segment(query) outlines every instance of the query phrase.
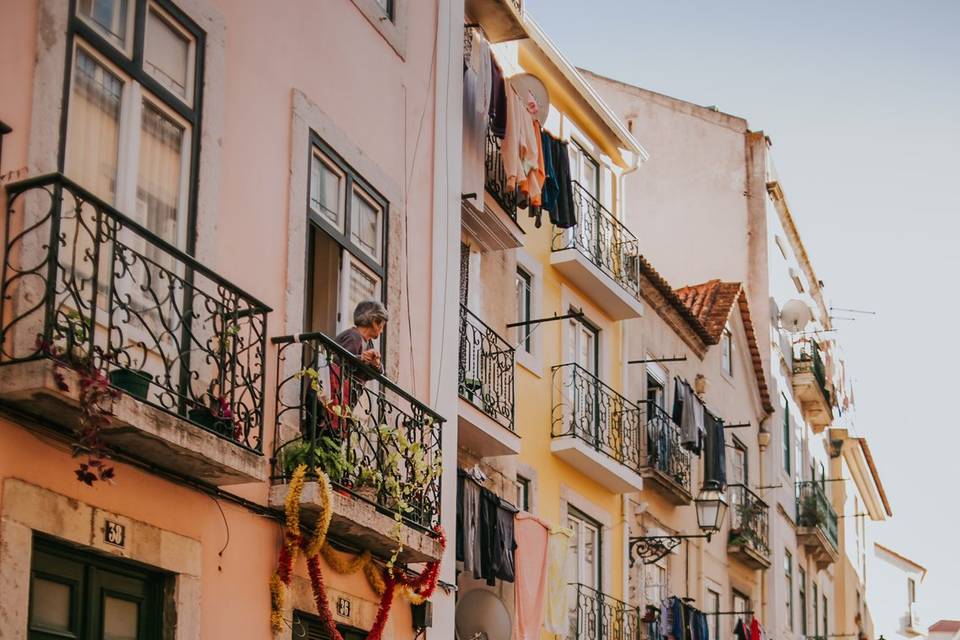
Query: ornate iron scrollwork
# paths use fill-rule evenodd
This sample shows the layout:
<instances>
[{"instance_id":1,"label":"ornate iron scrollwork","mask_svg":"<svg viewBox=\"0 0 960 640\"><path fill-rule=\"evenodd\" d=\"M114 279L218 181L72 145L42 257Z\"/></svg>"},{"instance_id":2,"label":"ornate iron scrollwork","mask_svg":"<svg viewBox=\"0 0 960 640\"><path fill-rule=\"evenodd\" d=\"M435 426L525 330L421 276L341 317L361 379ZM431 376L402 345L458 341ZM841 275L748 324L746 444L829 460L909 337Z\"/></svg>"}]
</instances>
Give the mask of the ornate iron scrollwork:
<instances>
[{"instance_id":1,"label":"ornate iron scrollwork","mask_svg":"<svg viewBox=\"0 0 960 640\"><path fill-rule=\"evenodd\" d=\"M638 559L644 564L652 564L660 560L665 557L678 547L684 538L680 536L651 536L647 537L642 537L630 538L629 545L629 549L630 565L633 566Z\"/></svg>"}]
</instances>

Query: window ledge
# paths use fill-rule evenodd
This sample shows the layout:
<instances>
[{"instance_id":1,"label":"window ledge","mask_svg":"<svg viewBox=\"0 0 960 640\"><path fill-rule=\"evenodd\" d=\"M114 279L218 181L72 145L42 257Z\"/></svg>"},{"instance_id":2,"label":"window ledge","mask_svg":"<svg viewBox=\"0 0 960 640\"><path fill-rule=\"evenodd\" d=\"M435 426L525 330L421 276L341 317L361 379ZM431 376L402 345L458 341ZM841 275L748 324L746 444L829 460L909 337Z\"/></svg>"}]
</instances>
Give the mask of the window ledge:
<instances>
[{"instance_id":1,"label":"window ledge","mask_svg":"<svg viewBox=\"0 0 960 640\"><path fill-rule=\"evenodd\" d=\"M350 0L395 51L400 58L405 60L406 48L408 0L394 0L393 12L394 16L393 21L384 13L383 9L376 0Z\"/></svg>"},{"instance_id":2,"label":"window ledge","mask_svg":"<svg viewBox=\"0 0 960 640\"><path fill-rule=\"evenodd\" d=\"M538 359L536 354L529 353L518 348L516 352L516 362L533 375L539 378L543 378L543 368Z\"/></svg>"}]
</instances>

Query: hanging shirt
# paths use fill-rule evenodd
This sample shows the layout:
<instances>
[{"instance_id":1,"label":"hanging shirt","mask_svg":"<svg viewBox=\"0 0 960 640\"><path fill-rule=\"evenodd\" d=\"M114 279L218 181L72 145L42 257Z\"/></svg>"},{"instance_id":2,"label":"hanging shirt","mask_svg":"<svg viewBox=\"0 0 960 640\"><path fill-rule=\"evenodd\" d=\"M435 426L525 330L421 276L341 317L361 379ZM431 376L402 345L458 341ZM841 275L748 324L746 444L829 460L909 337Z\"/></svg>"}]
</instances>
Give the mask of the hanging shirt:
<instances>
[{"instance_id":1,"label":"hanging shirt","mask_svg":"<svg viewBox=\"0 0 960 640\"><path fill-rule=\"evenodd\" d=\"M458 470L458 509L457 520L458 540L457 549L458 555L457 559L463 560L465 571L476 574L480 569L479 562L481 555L481 545L480 534L478 529L480 513L480 485L472 478L466 475L462 470Z\"/></svg>"},{"instance_id":2,"label":"hanging shirt","mask_svg":"<svg viewBox=\"0 0 960 640\"><path fill-rule=\"evenodd\" d=\"M761 629L760 624L755 616L754 616L751 622L750 627L750 640L762 640L761 637L762 633Z\"/></svg>"},{"instance_id":3,"label":"hanging shirt","mask_svg":"<svg viewBox=\"0 0 960 640\"><path fill-rule=\"evenodd\" d=\"M514 565L516 574L514 595L515 599L513 640L539 640L544 622L544 609L547 596L549 526L529 513L521 512L515 515L515 528L516 548Z\"/></svg>"},{"instance_id":4,"label":"hanging shirt","mask_svg":"<svg viewBox=\"0 0 960 640\"><path fill-rule=\"evenodd\" d=\"M512 583L515 579L515 568L514 563L516 544L514 526L514 521L517 510L512 504L498 497L494 544L492 552L492 565L493 577ZM489 578L488 585L493 584Z\"/></svg>"},{"instance_id":5,"label":"hanging shirt","mask_svg":"<svg viewBox=\"0 0 960 640\"><path fill-rule=\"evenodd\" d=\"M492 86L491 50L487 42L475 28L472 33L469 63L464 71L463 84L463 135L462 158L462 193L475 195L473 205L482 210L486 175L485 160L486 141Z\"/></svg>"},{"instance_id":6,"label":"hanging shirt","mask_svg":"<svg viewBox=\"0 0 960 640\"><path fill-rule=\"evenodd\" d=\"M506 131L501 148L501 154L509 191L527 180L528 173L539 166L539 161L537 156L540 143L535 126L533 117L526 108L526 104L507 79L506 83L507 101L507 114Z\"/></svg>"},{"instance_id":7,"label":"hanging shirt","mask_svg":"<svg viewBox=\"0 0 960 640\"><path fill-rule=\"evenodd\" d=\"M734 634L737 640L750 640L749 636L749 632L742 618L738 618L734 628Z\"/></svg>"},{"instance_id":8,"label":"hanging shirt","mask_svg":"<svg viewBox=\"0 0 960 640\"><path fill-rule=\"evenodd\" d=\"M556 173L557 191L557 201L556 210L551 212L550 219L555 226L562 229L571 228L577 224L577 212L574 202L571 170L569 156L568 143L557 140L551 146L553 157L553 165Z\"/></svg>"},{"instance_id":9,"label":"hanging shirt","mask_svg":"<svg viewBox=\"0 0 960 640\"><path fill-rule=\"evenodd\" d=\"M723 422L709 411L705 411L705 428L706 432L705 443L705 455L704 478L706 482L714 482L722 490L726 485L725 448L725 436Z\"/></svg>"},{"instance_id":10,"label":"hanging shirt","mask_svg":"<svg viewBox=\"0 0 960 640\"><path fill-rule=\"evenodd\" d=\"M569 557L569 544L574 532L569 529L555 528L550 531L548 546L547 595L544 629L549 632L563 636L567 635L569 630L570 612L568 604L567 571L567 565Z\"/></svg>"},{"instance_id":11,"label":"hanging shirt","mask_svg":"<svg viewBox=\"0 0 960 640\"><path fill-rule=\"evenodd\" d=\"M478 558L475 563L473 575L477 579L483 579L491 586L495 585L494 564L494 555L496 547L496 533L499 502L498 496L488 489L481 487L480 492L478 526L478 537L480 542Z\"/></svg>"},{"instance_id":12,"label":"hanging shirt","mask_svg":"<svg viewBox=\"0 0 960 640\"><path fill-rule=\"evenodd\" d=\"M507 94L502 69L493 56L492 50L490 53L491 61L491 94L489 108L488 112L489 116L489 127L492 134L497 137L502 139L506 133L507 110Z\"/></svg>"}]
</instances>

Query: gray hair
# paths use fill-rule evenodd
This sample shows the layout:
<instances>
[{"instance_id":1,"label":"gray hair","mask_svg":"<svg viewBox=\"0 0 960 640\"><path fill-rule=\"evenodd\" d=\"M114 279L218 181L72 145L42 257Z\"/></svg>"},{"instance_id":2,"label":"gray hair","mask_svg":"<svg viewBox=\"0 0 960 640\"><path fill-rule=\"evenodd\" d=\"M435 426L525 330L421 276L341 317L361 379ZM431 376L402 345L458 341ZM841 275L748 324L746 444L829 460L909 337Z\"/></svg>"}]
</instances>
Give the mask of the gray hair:
<instances>
[{"instance_id":1,"label":"gray hair","mask_svg":"<svg viewBox=\"0 0 960 640\"><path fill-rule=\"evenodd\" d=\"M381 302L374 300L364 300L357 304L354 313L354 324L358 327L369 327L373 325L374 321L380 320L386 322L389 318L388 313L385 307Z\"/></svg>"}]
</instances>

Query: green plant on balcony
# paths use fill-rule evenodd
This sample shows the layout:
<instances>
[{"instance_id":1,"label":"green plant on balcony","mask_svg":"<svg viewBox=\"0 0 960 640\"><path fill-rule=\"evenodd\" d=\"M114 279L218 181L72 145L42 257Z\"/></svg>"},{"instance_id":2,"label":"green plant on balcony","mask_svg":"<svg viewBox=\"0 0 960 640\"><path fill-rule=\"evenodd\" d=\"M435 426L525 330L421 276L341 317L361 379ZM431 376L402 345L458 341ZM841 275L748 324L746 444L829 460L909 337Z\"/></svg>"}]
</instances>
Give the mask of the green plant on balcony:
<instances>
[{"instance_id":1,"label":"green plant on balcony","mask_svg":"<svg viewBox=\"0 0 960 640\"><path fill-rule=\"evenodd\" d=\"M815 491L808 491L803 494L800 501L799 518L799 525L806 527L824 526L826 518L817 495Z\"/></svg>"},{"instance_id":2,"label":"green plant on balcony","mask_svg":"<svg viewBox=\"0 0 960 640\"><path fill-rule=\"evenodd\" d=\"M331 435L321 434L314 443L307 440L300 440L284 447L281 454L281 466L285 478L290 478L294 470L301 464L307 465L309 473L314 473L318 470L325 472L332 482L340 483L348 476L351 466L345 456L341 445Z\"/></svg>"},{"instance_id":3,"label":"green plant on balcony","mask_svg":"<svg viewBox=\"0 0 960 640\"><path fill-rule=\"evenodd\" d=\"M766 546L760 534L759 527L761 518L765 510L765 506L753 500L742 500L736 506L738 527L731 531L729 543L736 546L746 545L762 550Z\"/></svg>"}]
</instances>

